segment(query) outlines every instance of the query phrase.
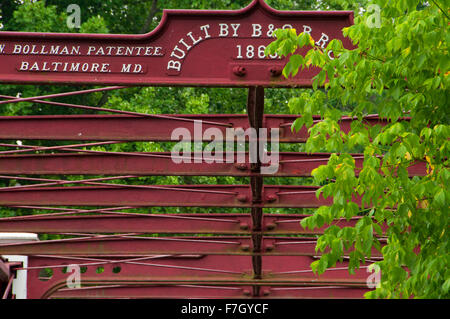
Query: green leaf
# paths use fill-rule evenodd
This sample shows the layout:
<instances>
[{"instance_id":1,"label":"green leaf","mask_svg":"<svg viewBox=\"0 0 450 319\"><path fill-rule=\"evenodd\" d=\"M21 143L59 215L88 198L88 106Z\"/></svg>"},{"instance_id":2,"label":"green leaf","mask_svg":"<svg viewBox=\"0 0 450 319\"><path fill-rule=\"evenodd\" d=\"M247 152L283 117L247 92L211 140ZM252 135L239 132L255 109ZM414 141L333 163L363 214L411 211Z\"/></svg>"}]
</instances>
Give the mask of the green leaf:
<instances>
[{"instance_id":1,"label":"green leaf","mask_svg":"<svg viewBox=\"0 0 450 319\"><path fill-rule=\"evenodd\" d=\"M443 208L446 207L446 202L445 193L444 189L441 189L435 194L434 198L434 202L438 204L439 206Z\"/></svg>"}]
</instances>

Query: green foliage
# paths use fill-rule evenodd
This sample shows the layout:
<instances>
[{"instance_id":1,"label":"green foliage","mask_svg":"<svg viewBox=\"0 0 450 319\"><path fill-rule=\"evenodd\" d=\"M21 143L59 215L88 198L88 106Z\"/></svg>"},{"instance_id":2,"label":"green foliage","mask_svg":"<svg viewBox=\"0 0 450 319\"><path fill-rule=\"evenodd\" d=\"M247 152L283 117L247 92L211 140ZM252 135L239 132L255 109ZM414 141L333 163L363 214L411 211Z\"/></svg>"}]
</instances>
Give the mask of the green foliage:
<instances>
[{"instance_id":1,"label":"green foliage","mask_svg":"<svg viewBox=\"0 0 450 319\"><path fill-rule=\"evenodd\" d=\"M372 298L449 298L449 238L448 229L450 198L449 160L450 150L449 101L449 36L448 27L449 17L444 6L435 1L425 4L420 1L370 1L380 7L380 28L367 23L372 17L373 11L358 15L359 6L351 7L356 10L355 25L343 29L343 34L351 39L356 48L344 49L340 40L331 40L323 50L306 34L297 34L292 30L276 30L276 40L266 49L266 54L276 53L290 58L282 74L295 77L298 70L315 66L322 69L314 79L313 91L306 91L289 101L290 111L301 115L292 128L298 131L304 124L311 134L305 148L310 152L324 151L335 152L327 163L313 171L315 182L333 181L321 187L316 195L333 196L333 206L320 208L310 217L302 221L303 226L311 228L320 227L339 218L349 218L359 215L365 216L353 228L332 226L319 239L316 249L326 253L311 265L314 272L322 273L342 258L344 249L350 251L349 271L353 272L370 257L373 249L381 251L384 259L377 263L381 269L381 286L365 296ZM366 127L362 116L375 112L390 122L385 126ZM427 164L427 176L410 178L407 168L420 161ZM345 133L340 129L338 121L343 114L356 117L349 132ZM364 152L364 167L357 169L349 152ZM303 56L296 54L297 48L308 47L308 52ZM323 120L314 125L312 114L319 114ZM361 208L350 201L360 196ZM382 247L379 239L382 235L386 237L386 244ZM384 235L381 230L384 224L390 226ZM410 121L400 121L404 116L410 116ZM333 50L334 59L329 58L328 52ZM335 1L340 6L345 1Z\"/></svg>"},{"instance_id":2,"label":"green foliage","mask_svg":"<svg viewBox=\"0 0 450 319\"><path fill-rule=\"evenodd\" d=\"M338 218L365 216L354 228L331 226L319 240L316 248L326 254L311 266L320 274L341 259L343 250L350 250L350 271L357 269L363 261L371 256L372 247L382 251L385 260L379 263L382 273L381 287L367 297L387 297L448 298L450 284L448 244L448 209L450 201L448 160L449 156L448 77L448 16L436 4L445 9L442 1L434 0L425 5L418 1L373 1L381 7L381 28L371 28L365 23L372 13L358 14L361 8L367 8L368 1L325 0L315 1L270 0L268 4L279 10L355 10L355 25L342 31L358 46L353 50L345 50L337 39L329 42L325 49L318 48L309 35L277 30L275 43L268 47L267 52L289 55L301 46L311 48L305 56L293 54L284 70L284 76L294 75L301 69L317 66L323 69L315 79L313 90L266 90L266 113L293 113L302 115L292 126L296 131L306 124L311 136L306 145L281 145L281 151L323 151L336 152L327 164L314 171L314 179L266 179L266 183L301 184L324 184L318 193L325 197L333 197L334 204L330 207L322 207L301 223L309 228L320 227ZM156 28L162 16L162 9L239 9L249 4L251 0L190 0L142 0L76 0L81 9L81 29L68 29L66 8L73 0L22 1L16 0L0 0L3 30L47 32L144 33ZM162 88L130 88L111 92L61 98L62 102L106 107L146 113L184 114L189 113L245 113L246 89ZM112 181L110 183L160 184L223 184L248 183L248 180L228 177L177 177L164 176ZM25 102L0 107L1 115L80 114L86 111ZM80 89L76 87L54 86L2 85L2 94L9 95L35 96ZM139 142L94 148L99 150L148 152L168 150L169 144ZM392 122L386 126L366 127L361 117L375 111ZM407 168L415 161L427 161L428 176L409 178ZM337 121L343 114L357 117L350 132L343 133ZM350 152L364 152L364 164L358 175ZM382 224L388 224L387 245L381 248L379 238ZM186 208L133 210L137 212L186 212ZM13 216L30 212L2 208L1 216ZM355 196L361 196L364 207L359 207L350 200ZM407 114L412 117L410 122L398 122L399 118ZM314 125L314 114L318 114L325 120ZM15 186L19 181L2 182L2 186ZM87 176L65 176L70 180L83 179ZM333 50L335 60L328 59L328 50ZM210 212L214 209L198 209L197 212ZM272 212L290 212L286 208ZM402 268L408 266L409 274ZM35 209L34 213L46 213Z\"/></svg>"}]
</instances>

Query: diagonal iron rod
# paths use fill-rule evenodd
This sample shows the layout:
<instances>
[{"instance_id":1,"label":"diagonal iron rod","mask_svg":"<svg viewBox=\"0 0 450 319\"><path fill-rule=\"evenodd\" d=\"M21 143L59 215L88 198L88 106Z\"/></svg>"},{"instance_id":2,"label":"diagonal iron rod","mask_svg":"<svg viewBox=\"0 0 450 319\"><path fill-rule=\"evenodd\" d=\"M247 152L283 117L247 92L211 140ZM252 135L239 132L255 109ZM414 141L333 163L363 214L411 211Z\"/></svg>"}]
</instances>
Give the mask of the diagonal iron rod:
<instances>
[{"instance_id":1,"label":"diagonal iron rod","mask_svg":"<svg viewBox=\"0 0 450 319\"><path fill-rule=\"evenodd\" d=\"M25 148L25 149L20 150L0 151L0 155L6 154L17 153L21 153L33 151L38 151L57 150L80 151L86 151L84 150L73 149L71 148L78 147L97 146L104 145L124 143L123 141L107 141L105 142L88 143L69 145L65 145L45 147L39 146L24 145L8 144L0 143L0 146L8 147L12 147Z\"/></svg>"},{"instance_id":2,"label":"diagonal iron rod","mask_svg":"<svg viewBox=\"0 0 450 319\"><path fill-rule=\"evenodd\" d=\"M89 89L77 91L58 93L46 95L32 97L24 98L15 98L8 100L4 101L0 101L0 105L6 104L23 102L28 101L46 99L50 98L63 97L91 93L105 91L120 89L127 88L127 86L112 86L110 87L99 88L93 89Z\"/></svg>"},{"instance_id":3,"label":"diagonal iron rod","mask_svg":"<svg viewBox=\"0 0 450 319\"><path fill-rule=\"evenodd\" d=\"M238 192L224 191L202 190L198 189L180 188L151 185L142 185L120 184L101 183L95 182L88 182L85 179L82 183L91 185L115 187L126 188L151 189L162 190L176 191L193 192L229 195L238 195ZM0 188L0 191L12 192L18 190L13 187L7 187L3 188ZM33 189L37 189L43 184L36 184L29 188ZM32 178L15 177L15 179L21 179L28 180ZM54 182L61 182L60 180L56 180L40 179L42 180L46 180ZM71 181L62 181L66 183L74 183ZM116 180L117 178L111 178ZM76 183L78 181L73 181Z\"/></svg>"},{"instance_id":4,"label":"diagonal iron rod","mask_svg":"<svg viewBox=\"0 0 450 319\"><path fill-rule=\"evenodd\" d=\"M141 113L135 112L118 110L114 109L98 107L89 106L58 102L49 101L45 101L38 99L30 98L29 102L30 101L35 103L51 105L56 106L62 106L81 109L90 110L101 111L119 114L132 115L142 117L146 117L166 119L177 121L191 122L195 122L197 120L187 118L170 116L162 115ZM232 127L232 124L209 121L202 121L203 124L217 125L218 126ZM0 95L0 98L4 98L9 99L11 103L15 103L16 98L12 96ZM8 102L6 101L0 101L1 102Z\"/></svg>"}]
</instances>

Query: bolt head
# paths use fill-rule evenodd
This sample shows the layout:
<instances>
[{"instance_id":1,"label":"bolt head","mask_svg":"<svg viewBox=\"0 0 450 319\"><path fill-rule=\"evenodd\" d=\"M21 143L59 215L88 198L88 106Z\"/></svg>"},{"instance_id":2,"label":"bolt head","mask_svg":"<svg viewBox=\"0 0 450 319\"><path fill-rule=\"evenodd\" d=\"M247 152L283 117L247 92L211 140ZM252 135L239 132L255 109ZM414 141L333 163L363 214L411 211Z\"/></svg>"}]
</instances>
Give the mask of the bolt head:
<instances>
[{"instance_id":1,"label":"bolt head","mask_svg":"<svg viewBox=\"0 0 450 319\"><path fill-rule=\"evenodd\" d=\"M238 76L244 76L247 72L246 68L241 66L235 66L233 69L233 73Z\"/></svg>"},{"instance_id":2,"label":"bolt head","mask_svg":"<svg viewBox=\"0 0 450 319\"><path fill-rule=\"evenodd\" d=\"M247 164L243 163L238 163L236 164L235 165L236 169L241 170L247 170Z\"/></svg>"},{"instance_id":3,"label":"bolt head","mask_svg":"<svg viewBox=\"0 0 450 319\"><path fill-rule=\"evenodd\" d=\"M281 75L282 73L282 69L278 67L272 67L269 69L269 73L270 72L272 76L276 77Z\"/></svg>"},{"instance_id":4,"label":"bolt head","mask_svg":"<svg viewBox=\"0 0 450 319\"><path fill-rule=\"evenodd\" d=\"M244 251L249 251L250 250L250 246L248 245L241 245L241 250Z\"/></svg>"},{"instance_id":5,"label":"bolt head","mask_svg":"<svg viewBox=\"0 0 450 319\"><path fill-rule=\"evenodd\" d=\"M238 195L237 198L238 201L244 203L248 201L248 196L246 195L240 194L242 195Z\"/></svg>"},{"instance_id":6,"label":"bolt head","mask_svg":"<svg viewBox=\"0 0 450 319\"><path fill-rule=\"evenodd\" d=\"M249 229L249 225L246 223L240 223L240 229L243 230L248 230Z\"/></svg>"}]
</instances>

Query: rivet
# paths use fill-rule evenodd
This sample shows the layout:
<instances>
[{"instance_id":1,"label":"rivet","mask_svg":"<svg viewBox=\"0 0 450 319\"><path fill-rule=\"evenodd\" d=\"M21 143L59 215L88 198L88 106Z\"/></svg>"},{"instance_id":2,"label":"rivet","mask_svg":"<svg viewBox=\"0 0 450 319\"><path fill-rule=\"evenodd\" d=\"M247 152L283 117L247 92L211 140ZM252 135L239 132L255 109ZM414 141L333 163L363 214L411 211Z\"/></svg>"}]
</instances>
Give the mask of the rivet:
<instances>
[{"instance_id":1,"label":"rivet","mask_svg":"<svg viewBox=\"0 0 450 319\"><path fill-rule=\"evenodd\" d=\"M268 194L270 195L266 195L265 198L267 202L271 203L276 201L277 200L277 196L273 194Z\"/></svg>"},{"instance_id":2,"label":"rivet","mask_svg":"<svg viewBox=\"0 0 450 319\"><path fill-rule=\"evenodd\" d=\"M233 73L238 76L244 76L247 72L246 68L241 66L235 66L233 69Z\"/></svg>"},{"instance_id":3,"label":"rivet","mask_svg":"<svg viewBox=\"0 0 450 319\"><path fill-rule=\"evenodd\" d=\"M248 230L249 229L249 225L246 223L240 223L240 229L243 230Z\"/></svg>"},{"instance_id":4,"label":"rivet","mask_svg":"<svg viewBox=\"0 0 450 319\"><path fill-rule=\"evenodd\" d=\"M247 168L247 164L243 163L238 163L234 165L236 166L235 167L239 170L247 170L248 166Z\"/></svg>"},{"instance_id":5,"label":"rivet","mask_svg":"<svg viewBox=\"0 0 450 319\"><path fill-rule=\"evenodd\" d=\"M248 201L248 196L246 195L241 195L243 194L239 195L238 194L237 199L238 201L244 203Z\"/></svg>"},{"instance_id":6,"label":"rivet","mask_svg":"<svg viewBox=\"0 0 450 319\"><path fill-rule=\"evenodd\" d=\"M272 76L276 77L281 75L282 74L282 70L280 68L276 67L272 67L269 69L269 73L270 72Z\"/></svg>"}]
</instances>

